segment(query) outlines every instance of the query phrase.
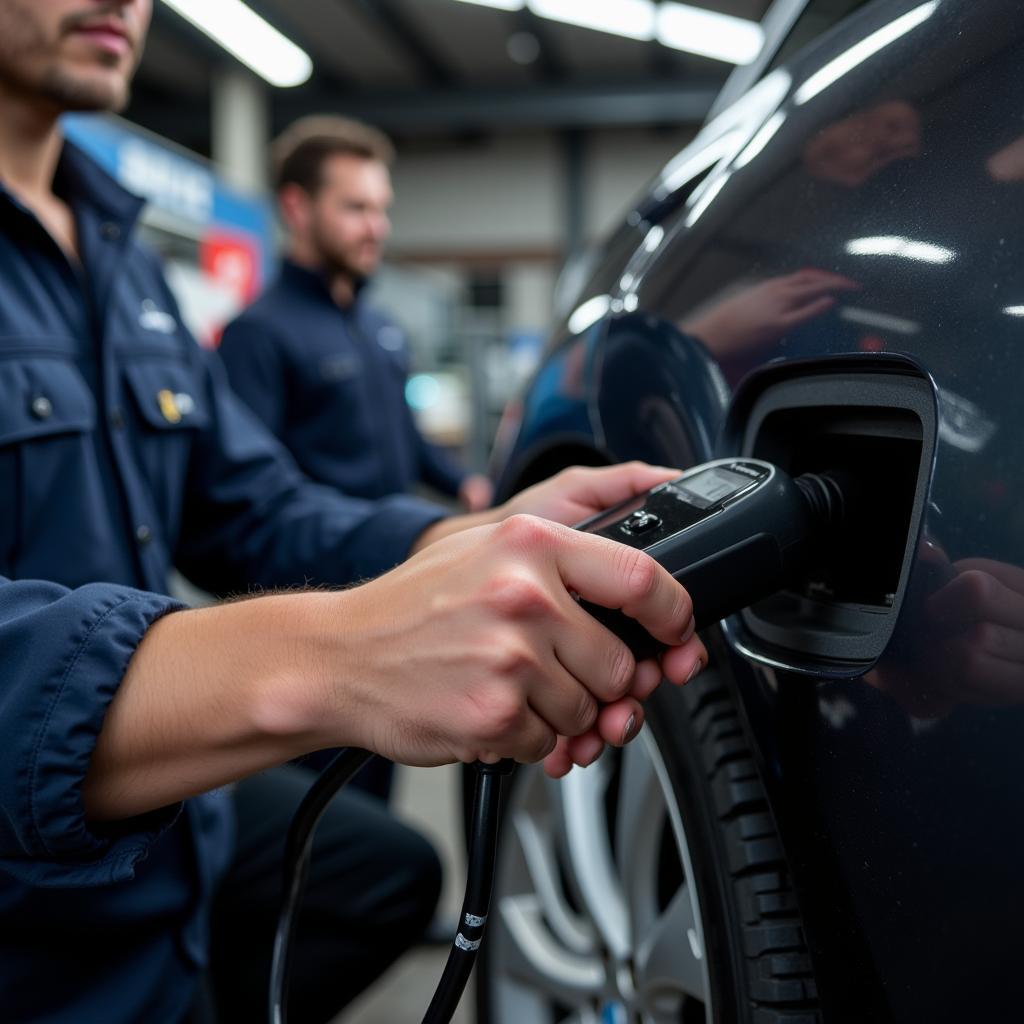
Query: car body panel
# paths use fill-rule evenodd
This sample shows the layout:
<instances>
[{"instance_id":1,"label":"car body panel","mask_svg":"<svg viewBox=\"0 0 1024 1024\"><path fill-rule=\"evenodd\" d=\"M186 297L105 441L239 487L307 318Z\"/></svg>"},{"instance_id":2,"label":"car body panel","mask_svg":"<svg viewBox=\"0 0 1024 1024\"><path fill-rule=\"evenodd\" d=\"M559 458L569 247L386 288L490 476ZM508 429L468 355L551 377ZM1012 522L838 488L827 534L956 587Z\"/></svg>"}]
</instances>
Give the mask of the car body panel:
<instances>
[{"instance_id":1,"label":"car body panel","mask_svg":"<svg viewBox=\"0 0 1024 1024\"><path fill-rule=\"evenodd\" d=\"M827 1021L1017 1020L1018 908L1024 907L1024 660L1020 581L1024 573L1024 405L1021 401L1024 333L1024 6L1011 0L940 0L930 3L878 0L863 7L779 70L786 88L744 125L744 136L657 226L659 235L634 224L637 246L612 289L613 267L601 270L610 313L578 334L562 328L522 407L521 425L500 452L502 490L513 490L533 451L559 449L559 438L571 437L573 450L592 448L595 461L639 458L686 466L714 456L731 394L743 378L770 363L885 353L910 359L934 385L939 411L938 440L922 531L933 548L916 559L911 582L922 604L958 567L993 592L1002 622L967 624L977 602L947 607L945 624L927 633L903 610L894 645L876 671L848 680L813 679L752 664L734 653L731 667L795 878ZM854 286L834 293L835 303L807 320L740 347L697 336L710 310L763 282L786 279L806 268L844 276Z\"/></svg>"}]
</instances>

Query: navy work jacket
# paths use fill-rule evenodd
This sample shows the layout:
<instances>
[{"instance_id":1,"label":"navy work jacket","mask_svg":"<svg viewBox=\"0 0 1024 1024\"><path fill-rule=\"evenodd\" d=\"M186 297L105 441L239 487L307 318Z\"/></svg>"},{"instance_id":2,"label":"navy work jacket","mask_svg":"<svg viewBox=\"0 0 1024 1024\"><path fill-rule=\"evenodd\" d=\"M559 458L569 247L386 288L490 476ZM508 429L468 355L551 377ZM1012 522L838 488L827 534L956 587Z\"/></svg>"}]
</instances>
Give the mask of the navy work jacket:
<instances>
[{"instance_id":1,"label":"navy work jacket","mask_svg":"<svg viewBox=\"0 0 1024 1024\"><path fill-rule=\"evenodd\" d=\"M409 360L403 332L370 306L361 289L349 308L338 307L323 275L285 260L278 279L225 330L220 351L234 390L283 442L303 470L313 479L350 494L372 499L408 491L421 481L447 495L456 495L465 475L440 448L430 443L420 434L404 396Z\"/></svg>"},{"instance_id":2,"label":"navy work jacket","mask_svg":"<svg viewBox=\"0 0 1024 1024\"><path fill-rule=\"evenodd\" d=\"M376 503L347 499L304 478L284 449L230 392L216 359L198 348L183 326L157 261L131 238L141 204L74 147L66 143L53 185L74 211L83 266L71 262L31 212L0 185L0 1020L41 1024L161 1024L181 1021L193 999L196 978L205 961L207 916L213 887L232 855L229 798L214 793L116 825L92 825L84 816L80 788L104 715L140 639L153 620L177 606L165 593L172 562L202 587L219 593L304 582L341 583L375 575L402 559L417 534L440 515L435 508L403 496Z\"/></svg>"}]
</instances>

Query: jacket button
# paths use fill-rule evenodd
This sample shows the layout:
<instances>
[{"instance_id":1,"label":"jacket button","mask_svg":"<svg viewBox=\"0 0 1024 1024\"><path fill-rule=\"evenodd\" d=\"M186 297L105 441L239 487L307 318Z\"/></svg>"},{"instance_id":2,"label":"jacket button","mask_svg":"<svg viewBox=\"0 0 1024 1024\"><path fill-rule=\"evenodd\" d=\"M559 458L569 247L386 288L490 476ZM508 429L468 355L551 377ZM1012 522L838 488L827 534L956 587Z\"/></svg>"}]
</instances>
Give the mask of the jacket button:
<instances>
[{"instance_id":1,"label":"jacket button","mask_svg":"<svg viewBox=\"0 0 1024 1024\"><path fill-rule=\"evenodd\" d=\"M45 396L39 395L32 399L30 406L30 410L33 417L39 420L45 420L49 418L53 411L52 402Z\"/></svg>"},{"instance_id":2,"label":"jacket button","mask_svg":"<svg viewBox=\"0 0 1024 1024\"><path fill-rule=\"evenodd\" d=\"M118 430L123 429L125 425L124 415L120 407L114 406L109 412L109 422L112 428Z\"/></svg>"},{"instance_id":3,"label":"jacket button","mask_svg":"<svg viewBox=\"0 0 1024 1024\"><path fill-rule=\"evenodd\" d=\"M140 524L135 531L136 538L139 544L145 546L152 540L152 532L149 526L145 524Z\"/></svg>"},{"instance_id":4,"label":"jacket button","mask_svg":"<svg viewBox=\"0 0 1024 1024\"><path fill-rule=\"evenodd\" d=\"M102 223L100 229L101 236L104 240L111 241L117 241L121 236L121 228L115 223L107 221Z\"/></svg>"}]
</instances>

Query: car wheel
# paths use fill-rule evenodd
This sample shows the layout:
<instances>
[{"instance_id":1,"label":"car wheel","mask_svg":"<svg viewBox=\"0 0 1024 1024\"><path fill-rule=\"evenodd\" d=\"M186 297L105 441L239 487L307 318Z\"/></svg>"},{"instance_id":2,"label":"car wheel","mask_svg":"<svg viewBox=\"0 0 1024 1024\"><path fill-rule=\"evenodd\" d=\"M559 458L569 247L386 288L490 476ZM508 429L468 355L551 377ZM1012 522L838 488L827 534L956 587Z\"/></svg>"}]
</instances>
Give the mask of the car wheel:
<instances>
[{"instance_id":1,"label":"car wheel","mask_svg":"<svg viewBox=\"0 0 1024 1024\"><path fill-rule=\"evenodd\" d=\"M507 798L488 933L482 949L477 984L479 1020L485 1024L682 1024L731 1021L755 1024L807 1024L818 1019L811 966L778 837L728 686L711 669L680 692L664 687L648 702L648 728L623 751L609 750L593 765L553 782L536 766L518 769Z\"/></svg>"}]
</instances>

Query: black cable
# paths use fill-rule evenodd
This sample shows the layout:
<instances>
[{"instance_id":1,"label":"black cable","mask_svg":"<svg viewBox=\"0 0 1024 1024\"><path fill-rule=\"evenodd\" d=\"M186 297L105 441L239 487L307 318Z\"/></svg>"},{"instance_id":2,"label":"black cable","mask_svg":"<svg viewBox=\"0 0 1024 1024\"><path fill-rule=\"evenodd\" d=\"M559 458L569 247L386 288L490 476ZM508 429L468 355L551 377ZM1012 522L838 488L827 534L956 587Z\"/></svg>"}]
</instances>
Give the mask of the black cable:
<instances>
[{"instance_id":1,"label":"black cable","mask_svg":"<svg viewBox=\"0 0 1024 1024\"><path fill-rule=\"evenodd\" d=\"M271 1024L286 1024L288 984L291 953L298 912L308 872L313 837L316 826L333 797L374 754L358 748L345 748L334 758L313 783L300 804L290 825L285 848L281 906L274 942L269 994L269 1017Z\"/></svg>"},{"instance_id":2,"label":"black cable","mask_svg":"<svg viewBox=\"0 0 1024 1024\"><path fill-rule=\"evenodd\" d=\"M484 930L492 891L500 815L501 779L514 771L515 762L509 759L493 764L477 762L473 765L476 773L471 833L469 839L466 892L457 935L442 975L422 1024L448 1024L458 1006L476 958ZM308 872L313 836L317 825L331 799L374 754L357 748L343 749L313 783L293 817L286 842L281 906L274 943L269 995L269 1024L286 1024L288 986L291 952L301 898Z\"/></svg>"},{"instance_id":3,"label":"black cable","mask_svg":"<svg viewBox=\"0 0 1024 1024\"><path fill-rule=\"evenodd\" d=\"M466 892L456 935L445 969L421 1024L448 1024L457 1008L476 959L486 923L494 879L497 839L500 822L500 798L502 777L513 773L515 761L506 759L495 764L473 763L476 774L473 811L468 854Z\"/></svg>"}]
</instances>

